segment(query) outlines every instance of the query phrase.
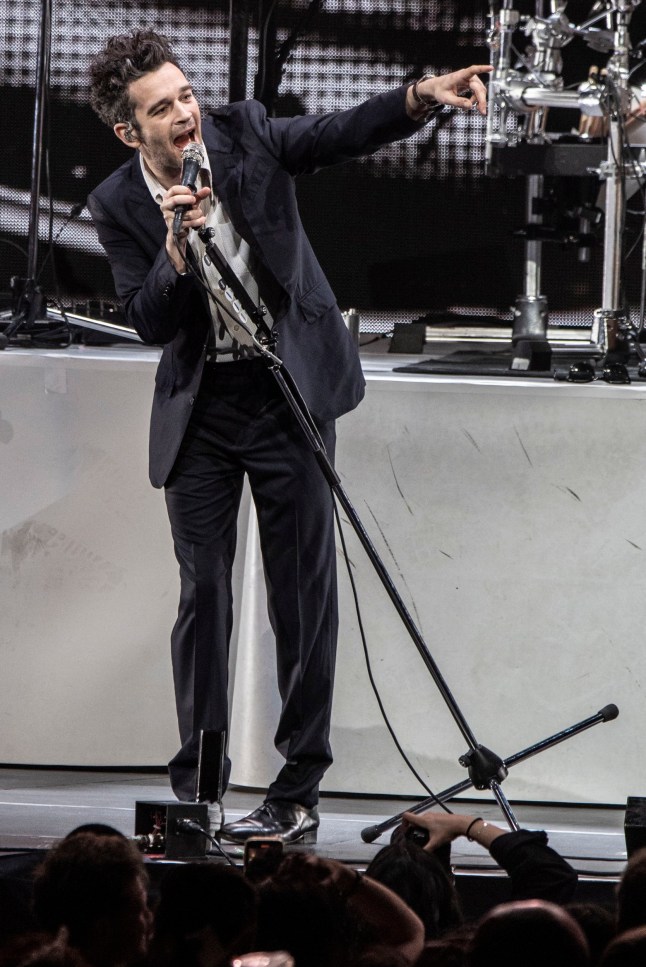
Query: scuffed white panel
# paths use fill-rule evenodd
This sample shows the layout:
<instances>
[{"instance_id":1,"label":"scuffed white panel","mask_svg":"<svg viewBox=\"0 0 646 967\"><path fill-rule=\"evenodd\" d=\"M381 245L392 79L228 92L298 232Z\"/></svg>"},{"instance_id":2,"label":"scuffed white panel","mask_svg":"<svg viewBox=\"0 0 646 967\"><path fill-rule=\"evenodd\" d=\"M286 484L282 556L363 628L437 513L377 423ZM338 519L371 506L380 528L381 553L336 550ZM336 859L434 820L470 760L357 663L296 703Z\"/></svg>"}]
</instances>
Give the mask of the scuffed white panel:
<instances>
[{"instance_id":1,"label":"scuffed white panel","mask_svg":"<svg viewBox=\"0 0 646 967\"><path fill-rule=\"evenodd\" d=\"M106 765L161 764L172 754L177 742L170 672L168 639L175 613L178 580L161 492L152 490L147 479L147 427L157 353L122 355L47 354L6 352L0 358L1 459L4 497L0 511L0 585L2 593L0 708L0 761L51 764Z\"/></svg>"},{"instance_id":2,"label":"scuffed white panel","mask_svg":"<svg viewBox=\"0 0 646 967\"><path fill-rule=\"evenodd\" d=\"M623 802L646 785L646 766L634 748L642 726L646 664L642 640L646 529L641 494L646 473L646 454L638 439L646 404L645 387L574 386L547 381L417 377L372 373L363 405L339 422L337 465L341 479L477 740L505 758L615 702L621 715L513 768L503 787L510 798L555 801ZM468 746L350 528L346 527L352 570L358 585L374 673L393 726L415 766L436 791L450 787L467 777L458 760ZM424 792L401 760L384 726L368 682L349 583L339 555L341 620L332 738L335 760L322 785L328 791L417 795ZM233 778L242 784L257 785L271 780L276 762L271 744L274 726L264 701L242 764L234 762ZM268 673L274 656L258 648L255 658ZM267 627L260 621L255 637L261 642ZM254 705L245 704L244 716L255 716Z\"/></svg>"}]
</instances>

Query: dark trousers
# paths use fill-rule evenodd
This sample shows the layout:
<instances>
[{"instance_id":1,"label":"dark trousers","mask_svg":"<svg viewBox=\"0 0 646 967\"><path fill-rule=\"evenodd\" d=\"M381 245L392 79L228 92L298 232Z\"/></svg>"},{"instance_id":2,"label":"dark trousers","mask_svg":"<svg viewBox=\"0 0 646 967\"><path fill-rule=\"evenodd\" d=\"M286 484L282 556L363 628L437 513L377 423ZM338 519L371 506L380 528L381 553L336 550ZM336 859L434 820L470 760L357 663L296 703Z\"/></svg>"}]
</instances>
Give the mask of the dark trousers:
<instances>
[{"instance_id":1,"label":"dark trousers","mask_svg":"<svg viewBox=\"0 0 646 967\"><path fill-rule=\"evenodd\" d=\"M181 749L169 764L171 784L178 799L194 799L200 730L227 730L228 653L232 626L231 575L236 543L236 523L244 476L248 477L256 509L267 590L269 617L276 641L278 685L283 704L274 743L287 761L268 790L268 798L292 801L311 808L318 800L318 782L332 761L329 734L338 621L333 506L332 493L303 434L274 379L261 360L208 364L182 446L166 487L166 501L180 573L181 591L178 615L170 640ZM329 458L333 460L335 439L334 422L319 426ZM225 763L225 786L231 769L228 759Z\"/></svg>"}]
</instances>

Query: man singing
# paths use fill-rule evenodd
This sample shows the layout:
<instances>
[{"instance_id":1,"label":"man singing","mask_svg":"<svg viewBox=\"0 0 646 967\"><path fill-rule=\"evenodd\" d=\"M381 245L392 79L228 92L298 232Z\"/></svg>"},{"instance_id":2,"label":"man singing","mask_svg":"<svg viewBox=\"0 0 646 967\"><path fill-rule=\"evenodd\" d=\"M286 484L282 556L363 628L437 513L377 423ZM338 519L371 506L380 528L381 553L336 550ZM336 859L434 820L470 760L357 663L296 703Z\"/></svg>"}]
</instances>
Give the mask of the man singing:
<instances>
[{"instance_id":1,"label":"man singing","mask_svg":"<svg viewBox=\"0 0 646 967\"><path fill-rule=\"evenodd\" d=\"M316 423L330 460L334 456L336 418L357 406L365 391L358 354L300 222L293 179L317 168L373 152L382 145L416 133L437 104L486 112L486 90L477 75L490 69L479 65L440 77L428 76L345 111L318 116L269 118L259 101L230 104L203 116L166 37L144 30L111 38L91 65L91 104L99 116L134 154L93 192L87 201L129 322L145 342L164 346L156 377L150 432L150 476L153 486L164 488L181 582L178 616L170 638L181 748L169 764L170 782L178 799L194 800L200 731L227 729L228 651L232 625L231 575L236 543L236 522L244 476L248 478L257 514L271 625L276 638L278 679L282 708L274 742L286 761L259 808L243 819L223 826L222 836L240 843L251 835L277 835L287 842L316 840L319 781L332 761L329 736L338 619L332 494L302 431L225 291L197 230L206 225L255 305L263 304L274 351L296 383ZM205 147L195 192L181 185L183 149L193 141ZM225 759L225 788L231 764ZM186 210L175 220L178 205Z\"/></svg>"}]
</instances>

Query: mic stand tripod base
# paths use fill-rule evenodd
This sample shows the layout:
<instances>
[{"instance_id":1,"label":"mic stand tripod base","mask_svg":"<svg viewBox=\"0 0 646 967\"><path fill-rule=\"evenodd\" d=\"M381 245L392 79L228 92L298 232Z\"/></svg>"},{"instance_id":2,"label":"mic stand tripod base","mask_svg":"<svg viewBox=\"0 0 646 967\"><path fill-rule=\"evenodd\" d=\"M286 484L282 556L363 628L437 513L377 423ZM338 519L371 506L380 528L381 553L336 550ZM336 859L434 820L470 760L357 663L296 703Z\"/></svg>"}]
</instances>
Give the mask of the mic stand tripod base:
<instances>
[{"instance_id":1,"label":"mic stand tripod base","mask_svg":"<svg viewBox=\"0 0 646 967\"><path fill-rule=\"evenodd\" d=\"M493 753L481 746L476 750L471 750L459 759L460 763L469 767L470 778L454 785L408 808L405 812L422 813L434 806L450 801L466 790L474 787L474 778L478 781L482 778L480 774L481 764L485 772L491 766L499 765L499 771L483 788L489 788L498 802L512 829L518 829L513 813L507 811L509 806L499 787L501 781L513 766L558 744L598 724L611 721L618 717L619 711L616 705L609 704L593 715L534 744L508 757L503 761ZM361 832L362 841L372 843L384 833L401 823L404 813L402 812L380 823L364 828Z\"/></svg>"},{"instance_id":2,"label":"mic stand tripod base","mask_svg":"<svg viewBox=\"0 0 646 967\"><path fill-rule=\"evenodd\" d=\"M5 349L13 338L23 326L32 336L31 327L37 322L48 323L48 314L45 297L42 289L31 280L13 276L11 280L11 290L12 294L11 307L11 312L7 314L0 314L0 321L5 321L6 325L0 336L0 350Z\"/></svg>"},{"instance_id":3,"label":"mic stand tripod base","mask_svg":"<svg viewBox=\"0 0 646 967\"><path fill-rule=\"evenodd\" d=\"M479 790L489 789L499 805L511 829L516 831L520 828L509 803L501 788L500 784L508 775L507 767L500 757L485 747L481 745L461 756L459 760L460 764L467 768L472 785Z\"/></svg>"}]
</instances>

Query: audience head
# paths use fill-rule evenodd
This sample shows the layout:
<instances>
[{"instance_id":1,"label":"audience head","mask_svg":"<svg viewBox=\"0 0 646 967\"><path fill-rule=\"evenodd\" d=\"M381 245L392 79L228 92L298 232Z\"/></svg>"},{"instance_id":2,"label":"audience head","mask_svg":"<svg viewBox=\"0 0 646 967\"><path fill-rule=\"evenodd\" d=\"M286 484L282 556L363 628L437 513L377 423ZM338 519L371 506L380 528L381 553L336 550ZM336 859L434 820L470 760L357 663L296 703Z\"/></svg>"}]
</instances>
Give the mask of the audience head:
<instances>
[{"instance_id":1,"label":"audience head","mask_svg":"<svg viewBox=\"0 0 646 967\"><path fill-rule=\"evenodd\" d=\"M636 926L646 925L646 848L637 851L630 857L622 875L618 888L617 896L618 906L618 930L622 932Z\"/></svg>"},{"instance_id":2,"label":"audience head","mask_svg":"<svg viewBox=\"0 0 646 967\"><path fill-rule=\"evenodd\" d=\"M599 962L604 951L616 933L616 917L609 909L598 904L588 903L570 903L565 908L581 927L588 943L591 967L595 967Z\"/></svg>"},{"instance_id":3,"label":"audience head","mask_svg":"<svg viewBox=\"0 0 646 967\"><path fill-rule=\"evenodd\" d=\"M458 937L452 936L430 941L425 946L420 956L416 962L415 967L468 967L468 936Z\"/></svg>"},{"instance_id":4,"label":"audience head","mask_svg":"<svg viewBox=\"0 0 646 967\"><path fill-rule=\"evenodd\" d=\"M586 967L589 963L588 947L584 934L576 922L563 908L543 900L525 900L498 905L480 921L472 939L469 961L470 967L517 967L521 964L525 967Z\"/></svg>"},{"instance_id":5,"label":"audience head","mask_svg":"<svg viewBox=\"0 0 646 967\"><path fill-rule=\"evenodd\" d=\"M79 951L92 967L112 967L137 961L146 953L151 925L151 918L147 903L147 876L142 858L135 846L121 836L96 835L88 832L79 832L60 842L48 855L34 879L34 911L40 925L52 933L58 933L61 927L67 928L70 946Z\"/></svg>"},{"instance_id":6,"label":"audience head","mask_svg":"<svg viewBox=\"0 0 646 967\"><path fill-rule=\"evenodd\" d=\"M81 833L90 833L98 836L117 837L115 838L127 839L124 834L115 828L107 824L101 823L87 823L74 828L63 838L67 840Z\"/></svg>"},{"instance_id":7,"label":"audience head","mask_svg":"<svg viewBox=\"0 0 646 967\"><path fill-rule=\"evenodd\" d=\"M450 873L434 854L426 851L418 844L403 835L378 852L366 870L367 874L387 887L402 898L423 922L427 941L436 938L462 922L459 902Z\"/></svg>"},{"instance_id":8,"label":"audience head","mask_svg":"<svg viewBox=\"0 0 646 967\"><path fill-rule=\"evenodd\" d=\"M154 967L188 967L192 964L227 964L235 957L252 950L256 932L257 898L255 889L237 869L217 865L193 863L175 867L166 874L160 883L160 898L155 917L155 930L149 960Z\"/></svg>"},{"instance_id":9,"label":"audience head","mask_svg":"<svg viewBox=\"0 0 646 967\"><path fill-rule=\"evenodd\" d=\"M260 950L287 950L293 955L296 967L333 967L347 963L350 954L353 924L348 915L346 903L341 897L322 882L321 871L304 853L293 853L285 856L274 875L259 885L259 909L257 945Z\"/></svg>"},{"instance_id":10,"label":"audience head","mask_svg":"<svg viewBox=\"0 0 646 967\"><path fill-rule=\"evenodd\" d=\"M600 961L601 967L642 967L646 962L646 926L640 926L629 930L619 935L610 942Z\"/></svg>"}]
</instances>

